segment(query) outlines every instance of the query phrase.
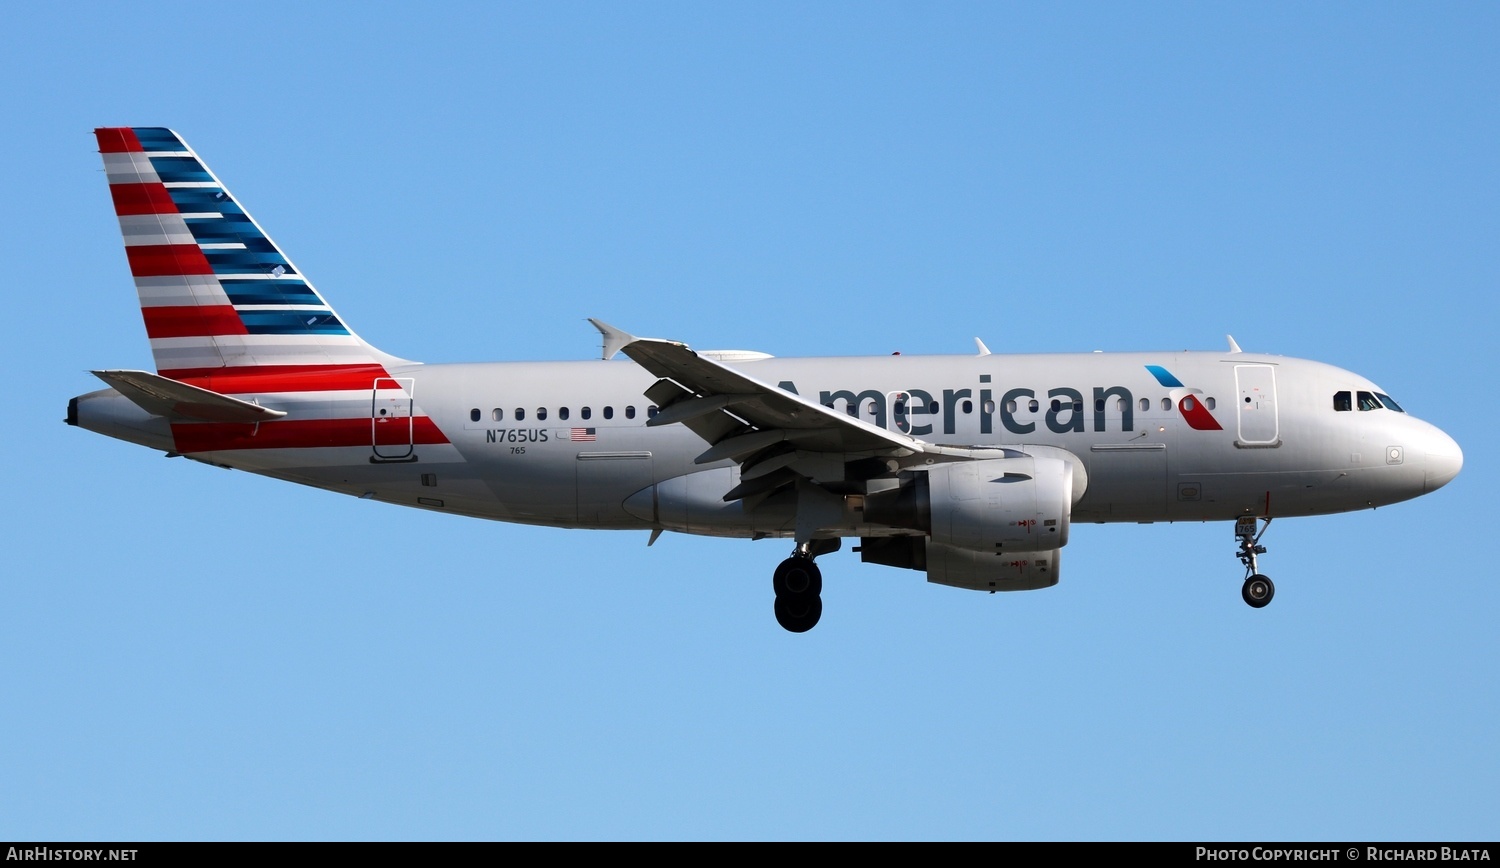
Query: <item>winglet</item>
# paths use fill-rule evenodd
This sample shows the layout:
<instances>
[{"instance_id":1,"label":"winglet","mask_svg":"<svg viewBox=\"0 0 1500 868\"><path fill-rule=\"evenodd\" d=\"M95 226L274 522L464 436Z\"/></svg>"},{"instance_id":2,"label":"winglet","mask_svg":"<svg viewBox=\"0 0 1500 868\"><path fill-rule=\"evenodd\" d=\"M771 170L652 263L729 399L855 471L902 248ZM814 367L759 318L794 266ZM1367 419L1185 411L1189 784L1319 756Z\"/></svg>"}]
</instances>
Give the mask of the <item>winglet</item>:
<instances>
[{"instance_id":1,"label":"winglet","mask_svg":"<svg viewBox=\"0 0 1500 868\"><path fill-rule=\"evenodd\" d=\"M1242 353L1242 350L1235 340L1232 335L1226 335L1228 341L1230 353Z\"/></svg>"},{"instance_id":2,"label":"winglet","mask_svg":"<svg viewBox=\"0 0 1500 868\"><path fill-rule=\"evenodd\" d=\"M597 319L589 318L588 320L602 335L602 359L607 360L618 354L623 347L637 340L635 336L607 324Z\"/></svg>"},{"instance_id":3,"label":"winglet","mask_svg":"<svg viewBox=\"0 0 1500 868\"><path fill-rule=\"evenodd\" d=\"M992 353L980 338L976 336L974 339L978 352L978 356L986 356Z\"/></svg>"}]
</instances>

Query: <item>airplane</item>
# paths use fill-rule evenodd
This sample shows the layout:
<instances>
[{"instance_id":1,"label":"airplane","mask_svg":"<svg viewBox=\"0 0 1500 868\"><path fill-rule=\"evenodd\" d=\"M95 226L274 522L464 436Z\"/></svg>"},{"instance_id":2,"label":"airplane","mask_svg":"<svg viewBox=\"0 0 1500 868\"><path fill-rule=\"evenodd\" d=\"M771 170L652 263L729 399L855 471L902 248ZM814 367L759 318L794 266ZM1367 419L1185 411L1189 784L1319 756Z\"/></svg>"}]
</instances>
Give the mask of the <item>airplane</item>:
<instances>
[{"instance_id":1,"label":"airplane","mask_svg":"<svg viewBox=\"0 0 1500 868\"><path fill-rule=\"evenodd\" d=\"M1264 608L1276 590L1260 569L1261 539L1274 518L1338 513L1385 506L1436 491L1460 473L1463 452L1444 431L1405 412L1385 391L1366 378L1321 362L1243 351L1231 335L1224 351L994 354L976 337L974 354L783 358L746 350L696 351L682 342L636 336L595 318L602 359L428 365L385 354L356 334L180 136L165 127L110 127L95 130L156 370L92 370L109 387L70 399L66 423L172 455L391 504L520 524L649 532L653 544L663 532L791 541L793 550L772 572L773 612L782 629L803 634L822 618L820 558L851 539L862 562L922 572L929 583L993 593L1054 587L1073 522L1233 521L1245 603Z\"/></svg>"}]
</instances>

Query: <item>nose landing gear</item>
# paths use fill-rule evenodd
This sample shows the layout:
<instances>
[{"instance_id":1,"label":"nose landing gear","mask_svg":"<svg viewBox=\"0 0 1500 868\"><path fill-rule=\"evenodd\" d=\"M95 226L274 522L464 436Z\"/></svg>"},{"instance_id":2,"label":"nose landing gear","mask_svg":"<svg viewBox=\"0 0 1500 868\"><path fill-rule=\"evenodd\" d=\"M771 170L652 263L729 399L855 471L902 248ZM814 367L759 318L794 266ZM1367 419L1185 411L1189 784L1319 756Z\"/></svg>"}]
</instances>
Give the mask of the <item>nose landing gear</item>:
<instances>
[{"instance_id":1,"label":"nose landing gear","mask_svg":"<svg viewBox=\"0 0 1500 868\"><path fill-rule=\"evenodd\" d=\"M840 544L839 539L799 542L791 556L778 565L773 575L773 589L775 593L774 613L778 623L789 632L800 633L808 631L818 623L822 613L821 591L822 587L821 571L813 561L816 556L837 550Z\"/></svg>"},{"instance_id":2,"label":"nose landing gear","mask_svg":"<svg viewBox=\"0 0 1500 868\"><path fill-rule=\"evenodd\" d=\"M1239 542L1238 556L1246 570L1246 577L1242 589L1242 599L1253 608L1262 608L1269 604L1274 596L1275 589L1272 580L1258 571L1257 556L1266 552L1266 547L1259 544L1259 540L1268 528L1272 520L1269 516L1259 520L1254 516L1241 516L1236 520L1235 534ZM1264 527L1257 528L1258 521L1264 521Z\"/></svg>"}]
</instances>

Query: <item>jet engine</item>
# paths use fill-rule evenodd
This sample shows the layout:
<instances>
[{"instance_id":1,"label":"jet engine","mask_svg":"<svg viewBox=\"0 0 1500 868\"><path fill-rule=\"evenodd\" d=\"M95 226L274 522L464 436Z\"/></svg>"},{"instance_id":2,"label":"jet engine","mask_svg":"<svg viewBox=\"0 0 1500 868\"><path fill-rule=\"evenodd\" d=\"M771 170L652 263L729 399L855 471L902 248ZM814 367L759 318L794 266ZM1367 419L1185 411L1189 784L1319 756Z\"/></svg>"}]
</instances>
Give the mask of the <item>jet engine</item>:
<instances>
[{"instance_id":1,"label":"jet engine","mask_svg":"<svg viewBox=\"0 0 1500 868\"><path fill-rule=\"evenodd\" d=\"M864 522L923 532L937 545L989 554L1051 551L1066 545L1075 495L1072 464L1064 460L1023 454L1012 457L945 463L921 470L903 473L894 487L869 492L864 499Z\"/></svg>"}]
</instances>

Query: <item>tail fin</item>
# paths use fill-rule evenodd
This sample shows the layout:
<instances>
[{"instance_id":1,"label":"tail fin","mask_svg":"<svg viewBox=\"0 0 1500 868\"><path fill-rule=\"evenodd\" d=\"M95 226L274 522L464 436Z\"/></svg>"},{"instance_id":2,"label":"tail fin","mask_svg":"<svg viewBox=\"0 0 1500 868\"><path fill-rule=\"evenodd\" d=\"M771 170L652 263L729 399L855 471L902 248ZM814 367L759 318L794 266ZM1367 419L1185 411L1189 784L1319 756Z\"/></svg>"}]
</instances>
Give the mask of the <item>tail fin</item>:
<instances>
[{"instance_id":1,"label":"tail fin","mask_svg":"<svg viewBox=\"0 0 1500 868\"><path fill-rule=\"evenodd\" d=\"M233 375L337 375L408 363L378 351L354 334L200 159L173 131L161 127L95 129L158 373L177 380L195 380Z\"/></svg>"}]
</instances>

